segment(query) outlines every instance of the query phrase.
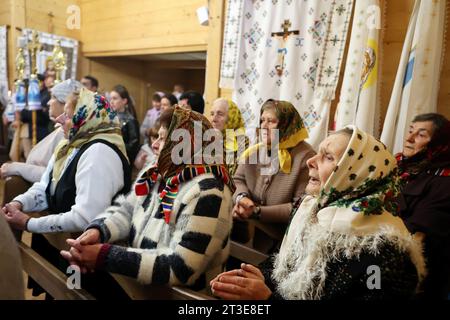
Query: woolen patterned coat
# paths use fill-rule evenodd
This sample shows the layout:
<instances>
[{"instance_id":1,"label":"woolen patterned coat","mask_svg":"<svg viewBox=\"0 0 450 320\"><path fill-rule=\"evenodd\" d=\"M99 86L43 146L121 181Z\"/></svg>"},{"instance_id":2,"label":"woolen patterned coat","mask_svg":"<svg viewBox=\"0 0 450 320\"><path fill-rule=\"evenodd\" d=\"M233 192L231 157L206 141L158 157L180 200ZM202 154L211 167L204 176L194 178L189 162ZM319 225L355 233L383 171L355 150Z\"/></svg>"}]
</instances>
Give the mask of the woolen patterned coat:
<instances>
[{"instance_id":1,"label":"woolen patterned coat","mask_svg":"<svg viewBox=\"0 0 450 320\"><path fill-rule=\"evenodd\" d=\"M158 196L159 182L156 183L151 193L147 196L137 196L134 191L117 201L117 205L109 208L107 212L112 214L109 218L94 220L88 228L96 228L100 230L102 242L112 243L124 240L128 242L128 247L113 245L108 249L103 265L107 271L120 274L134 278L142 284L157 284L180 285L188 286L196 290L201 290L207 288L209 281L224 270L224 266L229 254L229 239L232 223L231 209L232 203L232 194L228 186L211 174L203 174L181 184L173 208L168 225L164 220Z\"/></svg>"}]
</instances>

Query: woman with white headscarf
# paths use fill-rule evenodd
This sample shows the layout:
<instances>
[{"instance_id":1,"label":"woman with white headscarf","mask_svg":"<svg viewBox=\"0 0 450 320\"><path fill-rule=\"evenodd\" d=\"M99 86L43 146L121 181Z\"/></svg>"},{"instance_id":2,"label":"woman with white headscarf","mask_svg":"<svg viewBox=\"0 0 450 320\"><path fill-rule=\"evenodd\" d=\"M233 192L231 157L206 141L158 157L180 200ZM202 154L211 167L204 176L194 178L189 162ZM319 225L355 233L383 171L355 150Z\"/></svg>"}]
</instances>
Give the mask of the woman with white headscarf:
<instances>
[{"instance_id":1,"label":"woman with white headscarf","mask_svg":"<svg viewBox=\"0 0 450 320\"><path fill-rule=\"evenodd\" d=\"M398 178L395 158L388 152L383 144L371 136L352 126L329 137L321 143L319 153L308 161L310 176L307 191L318 195L305 197L291 222L278 254L268 272L262 272L256 267L244 264L238 269L223 273L211 281L213 294L226 299L266 299L270 298L293 299L379 299L412 298L419 282L425 275L424 261L420 244L413 239L400 218L396 216L393 199L398 192Z\"/></svg>"}]
</instances>

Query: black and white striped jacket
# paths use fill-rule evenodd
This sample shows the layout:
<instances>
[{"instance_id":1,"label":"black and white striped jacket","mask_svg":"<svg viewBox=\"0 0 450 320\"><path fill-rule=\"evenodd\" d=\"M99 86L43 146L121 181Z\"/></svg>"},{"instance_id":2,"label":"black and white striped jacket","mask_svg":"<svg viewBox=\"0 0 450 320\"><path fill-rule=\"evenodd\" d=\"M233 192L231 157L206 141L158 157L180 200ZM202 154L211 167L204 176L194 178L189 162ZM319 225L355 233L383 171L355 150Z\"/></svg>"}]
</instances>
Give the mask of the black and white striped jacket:
<instances>
[{"instance_id":1,"label":"black and white striped jacket","mask_svg":"<svg viewBox=\"0 0 450 320\"><path fill-rule=\"evenodd\" d=\"M160 203L157 192L159 183L155 185L152 192L147 196L137 196L133 190L126 196L118 199L115 206L108 208L106 213L112 214L107 218L94 220L87 228L96 228L100 230L102 242L112 243L124 240L128 242L129 247L114 245L110 248L104 261L104 266L107 271L120 274L134 278L142 284L163 284L188 286L196 290L206 289L213 278L223 270L229 254L229 237L232 225L232 194L228 186L211 174L203 174L187 182L180 184L178 195L175 199L169 225L166 223L159 207Z\"/></svg>"}]
</instances>

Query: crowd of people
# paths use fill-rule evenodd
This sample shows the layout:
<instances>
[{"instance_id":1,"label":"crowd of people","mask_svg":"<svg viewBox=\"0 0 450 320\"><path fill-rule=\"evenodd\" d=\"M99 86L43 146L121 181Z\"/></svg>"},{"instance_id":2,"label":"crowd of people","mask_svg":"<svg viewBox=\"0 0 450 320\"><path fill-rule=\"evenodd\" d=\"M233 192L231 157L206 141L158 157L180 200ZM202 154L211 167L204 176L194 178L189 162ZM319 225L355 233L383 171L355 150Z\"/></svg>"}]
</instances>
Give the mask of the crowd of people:
<instances>
[{"instance_id":1,"label":"crowd of people","mask_svg":"<svg viewBox=\"0 0 450 320\"><path fill-rule=\"evenodd\" d=\"M99 83L93 76L53 84L52 72L44 76L41 94L43 107L38 117L37 145L30 145L31 131L14 135L20 140L9 144L21 145L26 162L20 162L18 156L0 167L2 178L20 177L28 183L28 190L6 201L0 217L13 229L33 233L32 248L62 271L70 264L79 266L84 273L82 285L99 299L125 297L110 273L124 275L141 284L179 285L207 292L222 299L448 299L450 291L450 132L450 121L440 114L424 114L414 117L401 154L392 155L379 140L353 126L331 133L316 150L306 142L308 132L297 109L289 101L269 100L262 104L256 143L249 138L238 106L230 99L218 98L211 106L209 115L205 116L205 103L201 94L176 85L172 93L156 92L140 126L133 98L123 84L112 87L107 96L98 93ZM268 259L258 266L239 261L230 262L230 241L236 241L268 255ZM197 127L204 135L212 130L222 143L213 153L223 161L210 162L204 155L209 152L211 140L195 141ZM29 111L23 110L11 125L17 130L30 121ZM185 141L181 163L173 156L180 151L180 143ZM285 236L277 238L266 232L266 226ZM37 294L44 291L30 279L29 285ZM12 271L3 258L0 269ZM15 249L11 238L0 242ZM29 212L46 212L39 217L30 217Z\"/></svg>"}]
</instances>

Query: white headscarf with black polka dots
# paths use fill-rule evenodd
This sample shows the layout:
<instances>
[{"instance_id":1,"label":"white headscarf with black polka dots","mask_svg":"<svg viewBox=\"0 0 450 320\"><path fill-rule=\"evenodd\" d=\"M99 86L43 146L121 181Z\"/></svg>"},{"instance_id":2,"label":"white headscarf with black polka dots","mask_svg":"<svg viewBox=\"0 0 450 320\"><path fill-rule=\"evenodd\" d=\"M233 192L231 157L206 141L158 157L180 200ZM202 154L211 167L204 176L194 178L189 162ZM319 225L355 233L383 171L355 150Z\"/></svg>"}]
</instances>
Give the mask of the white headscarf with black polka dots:
<instances>
[{"instance_id":1,"label":"white headscarf with black polka dots","mask_svg":"<svg viewBox=\"0 0 450 320\"><path fill-rule=\"evenodd\" d=\"M320 299L327 275L327 262L345 255L348 258L359 255L363 250L376 253L383 244L388 241L394 244L401 251L407 251L417 268L420 279L425 273L425 266L420 244L412 238L401 219L395 215L395 207L391 205L391 200L397 193L398 187L395 157L388 152L383 144L373 137L353 126L348 126L353 132L344 154L338 163L336 168L325 184L318 198L307 196L294 215L275 260L273 276L278 285L278 290L285 299Z\"/></svg>"}]
</instances>

